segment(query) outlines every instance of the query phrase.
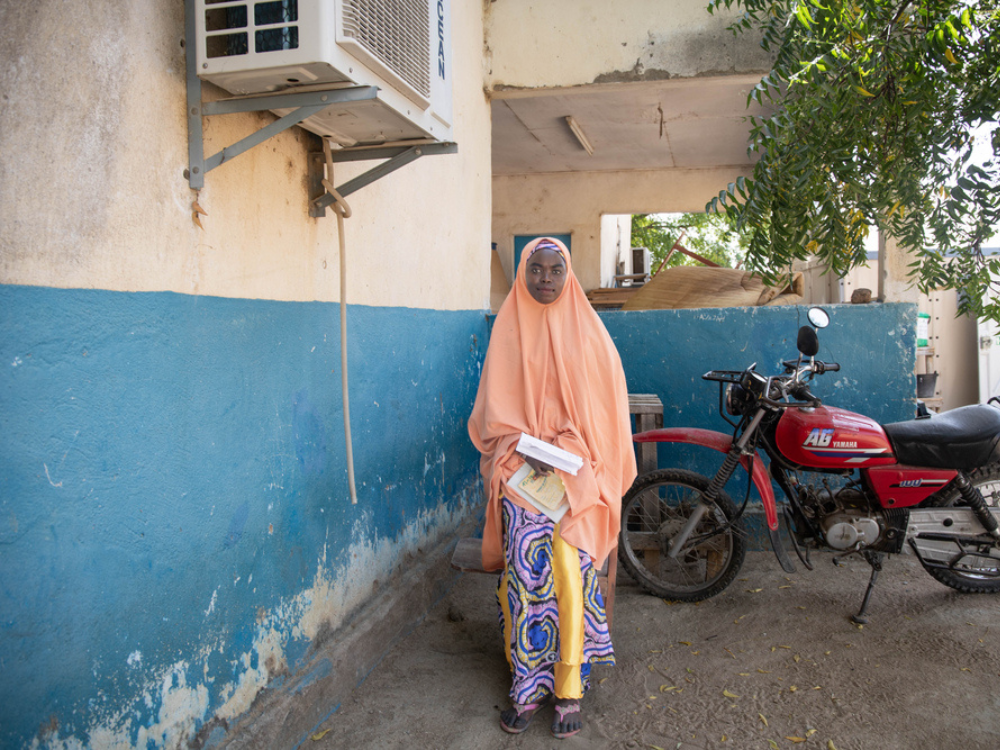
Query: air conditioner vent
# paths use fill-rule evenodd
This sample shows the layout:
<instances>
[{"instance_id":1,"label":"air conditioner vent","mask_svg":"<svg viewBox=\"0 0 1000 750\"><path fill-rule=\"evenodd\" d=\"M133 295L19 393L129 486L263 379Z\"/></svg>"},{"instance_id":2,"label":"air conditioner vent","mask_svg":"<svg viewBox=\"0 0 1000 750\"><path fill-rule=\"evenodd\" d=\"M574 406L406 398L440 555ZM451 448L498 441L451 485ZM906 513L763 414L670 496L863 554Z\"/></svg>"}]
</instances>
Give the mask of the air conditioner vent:
<instances>
[{"instance_id":1,"label":"air conditioner vent","mask_svg":"<svg viewBox=\"0 0 1000 750\"><path fill-rule=\"evenodd\" d=\"M428 35L429 11L427 0L344 0L342 33L347 37L353 39L387 67L425 97L430 97L430 40Z\"/></svg>"},{"instance_id":2,"label":"air conditioner vent","mask_svg":"<svg viewBox=\"0 0 1000 750\"><path fill-rule=\"evenodd\" d=\"M206 0L205 28L208 33L206 52L209 58L245 55L250 51L248 33L253 40L253 50L258 53L295 49L299 47L298 9L297 0L274 0L253 3L253 31L248 32L248 2L220 4L224 0Z\"/></svg>"}]
</instances>

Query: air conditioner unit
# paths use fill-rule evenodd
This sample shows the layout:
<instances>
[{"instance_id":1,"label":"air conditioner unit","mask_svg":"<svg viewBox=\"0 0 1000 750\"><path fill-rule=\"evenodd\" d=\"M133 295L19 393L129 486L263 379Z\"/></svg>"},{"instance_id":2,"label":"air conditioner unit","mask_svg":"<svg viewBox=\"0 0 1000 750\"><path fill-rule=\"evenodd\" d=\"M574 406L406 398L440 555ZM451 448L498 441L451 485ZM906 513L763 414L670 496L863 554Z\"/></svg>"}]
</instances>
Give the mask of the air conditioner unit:
<instances>
[{"instance_id":1,"label":"air conditioner unit","mask_svg":"<svg viewBox=\"0 0 1000 750\"><path fill-rule=\"evenodd\" d=\"M452 141L450 0L195 0L198 76L236 95L372 86L379 88L377 99L337 104L301 122L302 127L332 138L345 147L415 140ZM290 109L273 110L285 115Z\"/></svg>"},{"instance_id":2,"label":"air conditioner unit","mask_svg":"<svg viewBox=\"0 0 1000 750\"><path fill-rule=\"evenodd\" d=\"M652 255L650 249L643 247L631 247L632 259L632 274L649 274L651 270ZM639 283L643 283L640 279Z\"/></svg>"}]
</instances>

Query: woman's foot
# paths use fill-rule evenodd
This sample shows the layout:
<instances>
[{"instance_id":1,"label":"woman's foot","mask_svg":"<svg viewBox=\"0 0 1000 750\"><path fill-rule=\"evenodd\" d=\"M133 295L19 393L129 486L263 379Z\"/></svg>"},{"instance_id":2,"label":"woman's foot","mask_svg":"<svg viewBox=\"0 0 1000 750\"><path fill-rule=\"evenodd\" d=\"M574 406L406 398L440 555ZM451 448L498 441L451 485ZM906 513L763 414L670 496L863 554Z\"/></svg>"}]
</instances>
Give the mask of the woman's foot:
<instances>
[{"instance_id":1,"label":"woman's foot","mask_svg":"<svg viewBox=\"0 0 1000 750\"><path fill-rule=\"evenodd\" d=\"M501 728L508 733L517 734L524 732L528 727L533 717L542 706L543 702L524 704L513 703L510 708L504 710L501 714L500 720Z\"/></svg>"},{"instance_id":2,"label":"woman's foot","mask_svg":"<svg viewBox=\"0 0 1000 750\"><path fill-rule=\"evenodd\" d=\"M555 714L551 728L552 735L558 739L565 739L578 733L583 727L582 716L579 701L575 699L557 699L554 707Z\"/></svg>"}]
</instances>

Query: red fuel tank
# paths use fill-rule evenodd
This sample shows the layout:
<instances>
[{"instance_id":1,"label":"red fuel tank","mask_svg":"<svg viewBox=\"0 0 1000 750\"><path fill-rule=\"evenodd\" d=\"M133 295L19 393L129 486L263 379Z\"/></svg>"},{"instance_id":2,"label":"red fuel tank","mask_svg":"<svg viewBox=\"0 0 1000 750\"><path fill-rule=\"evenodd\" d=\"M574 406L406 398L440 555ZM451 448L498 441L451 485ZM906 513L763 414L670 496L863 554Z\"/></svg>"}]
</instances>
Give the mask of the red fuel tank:
<instances>
[{"instance_id":1,"label":"red fuel tank","mask_svg":"<svg viewBox=\"0 0 1000 750\"><path fill-rule=\"evenodd\" d=\"M833 407L820 406L812 409L789 408L785 410L776 428L775 439L778 450L791 462L802 466L823 469L852 469L891 464L895 461L889 441L884 431L876 421L862 415Z\"/></svg>"}]
</instances>

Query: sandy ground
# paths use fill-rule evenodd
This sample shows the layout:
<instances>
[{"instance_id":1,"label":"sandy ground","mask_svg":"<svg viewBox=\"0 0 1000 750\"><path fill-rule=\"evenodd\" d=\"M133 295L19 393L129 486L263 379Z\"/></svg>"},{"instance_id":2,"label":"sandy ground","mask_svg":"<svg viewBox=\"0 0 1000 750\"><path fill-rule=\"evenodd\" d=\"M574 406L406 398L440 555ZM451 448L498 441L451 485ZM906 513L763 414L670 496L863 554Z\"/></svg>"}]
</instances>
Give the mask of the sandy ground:
<instances>
[{"instance_id":1,"label":"sandy ground","mask_svg":"<svg viewBox=\"0 0 1000 750\"><path fill-rule=\"evenodd\" d=\"M512 737L498 728L499 711L508 705L508 670L500 649L492 576L467 573L406 640L397 645L339 709L302 744L302 748L459 748L477 750L520 748L644 748L667 750L719 748L818 748L840 750L1000 749L1000 596L959 594L931 579L909 555L888 559L871 603L871 623L860 628L848 618L859 607L870 569L858 558L836 569L829 554L814 556L815 570L786 575L769 552L750 553L740 577L723 594L697 605L670 603L644 593L619 569L612 635L616 645L617 667L595 669L595 686L583 700L586 728L577 736L560 742L550 736L551 709L542 710L524 734Z\"/></svg>"}]
</instances>

